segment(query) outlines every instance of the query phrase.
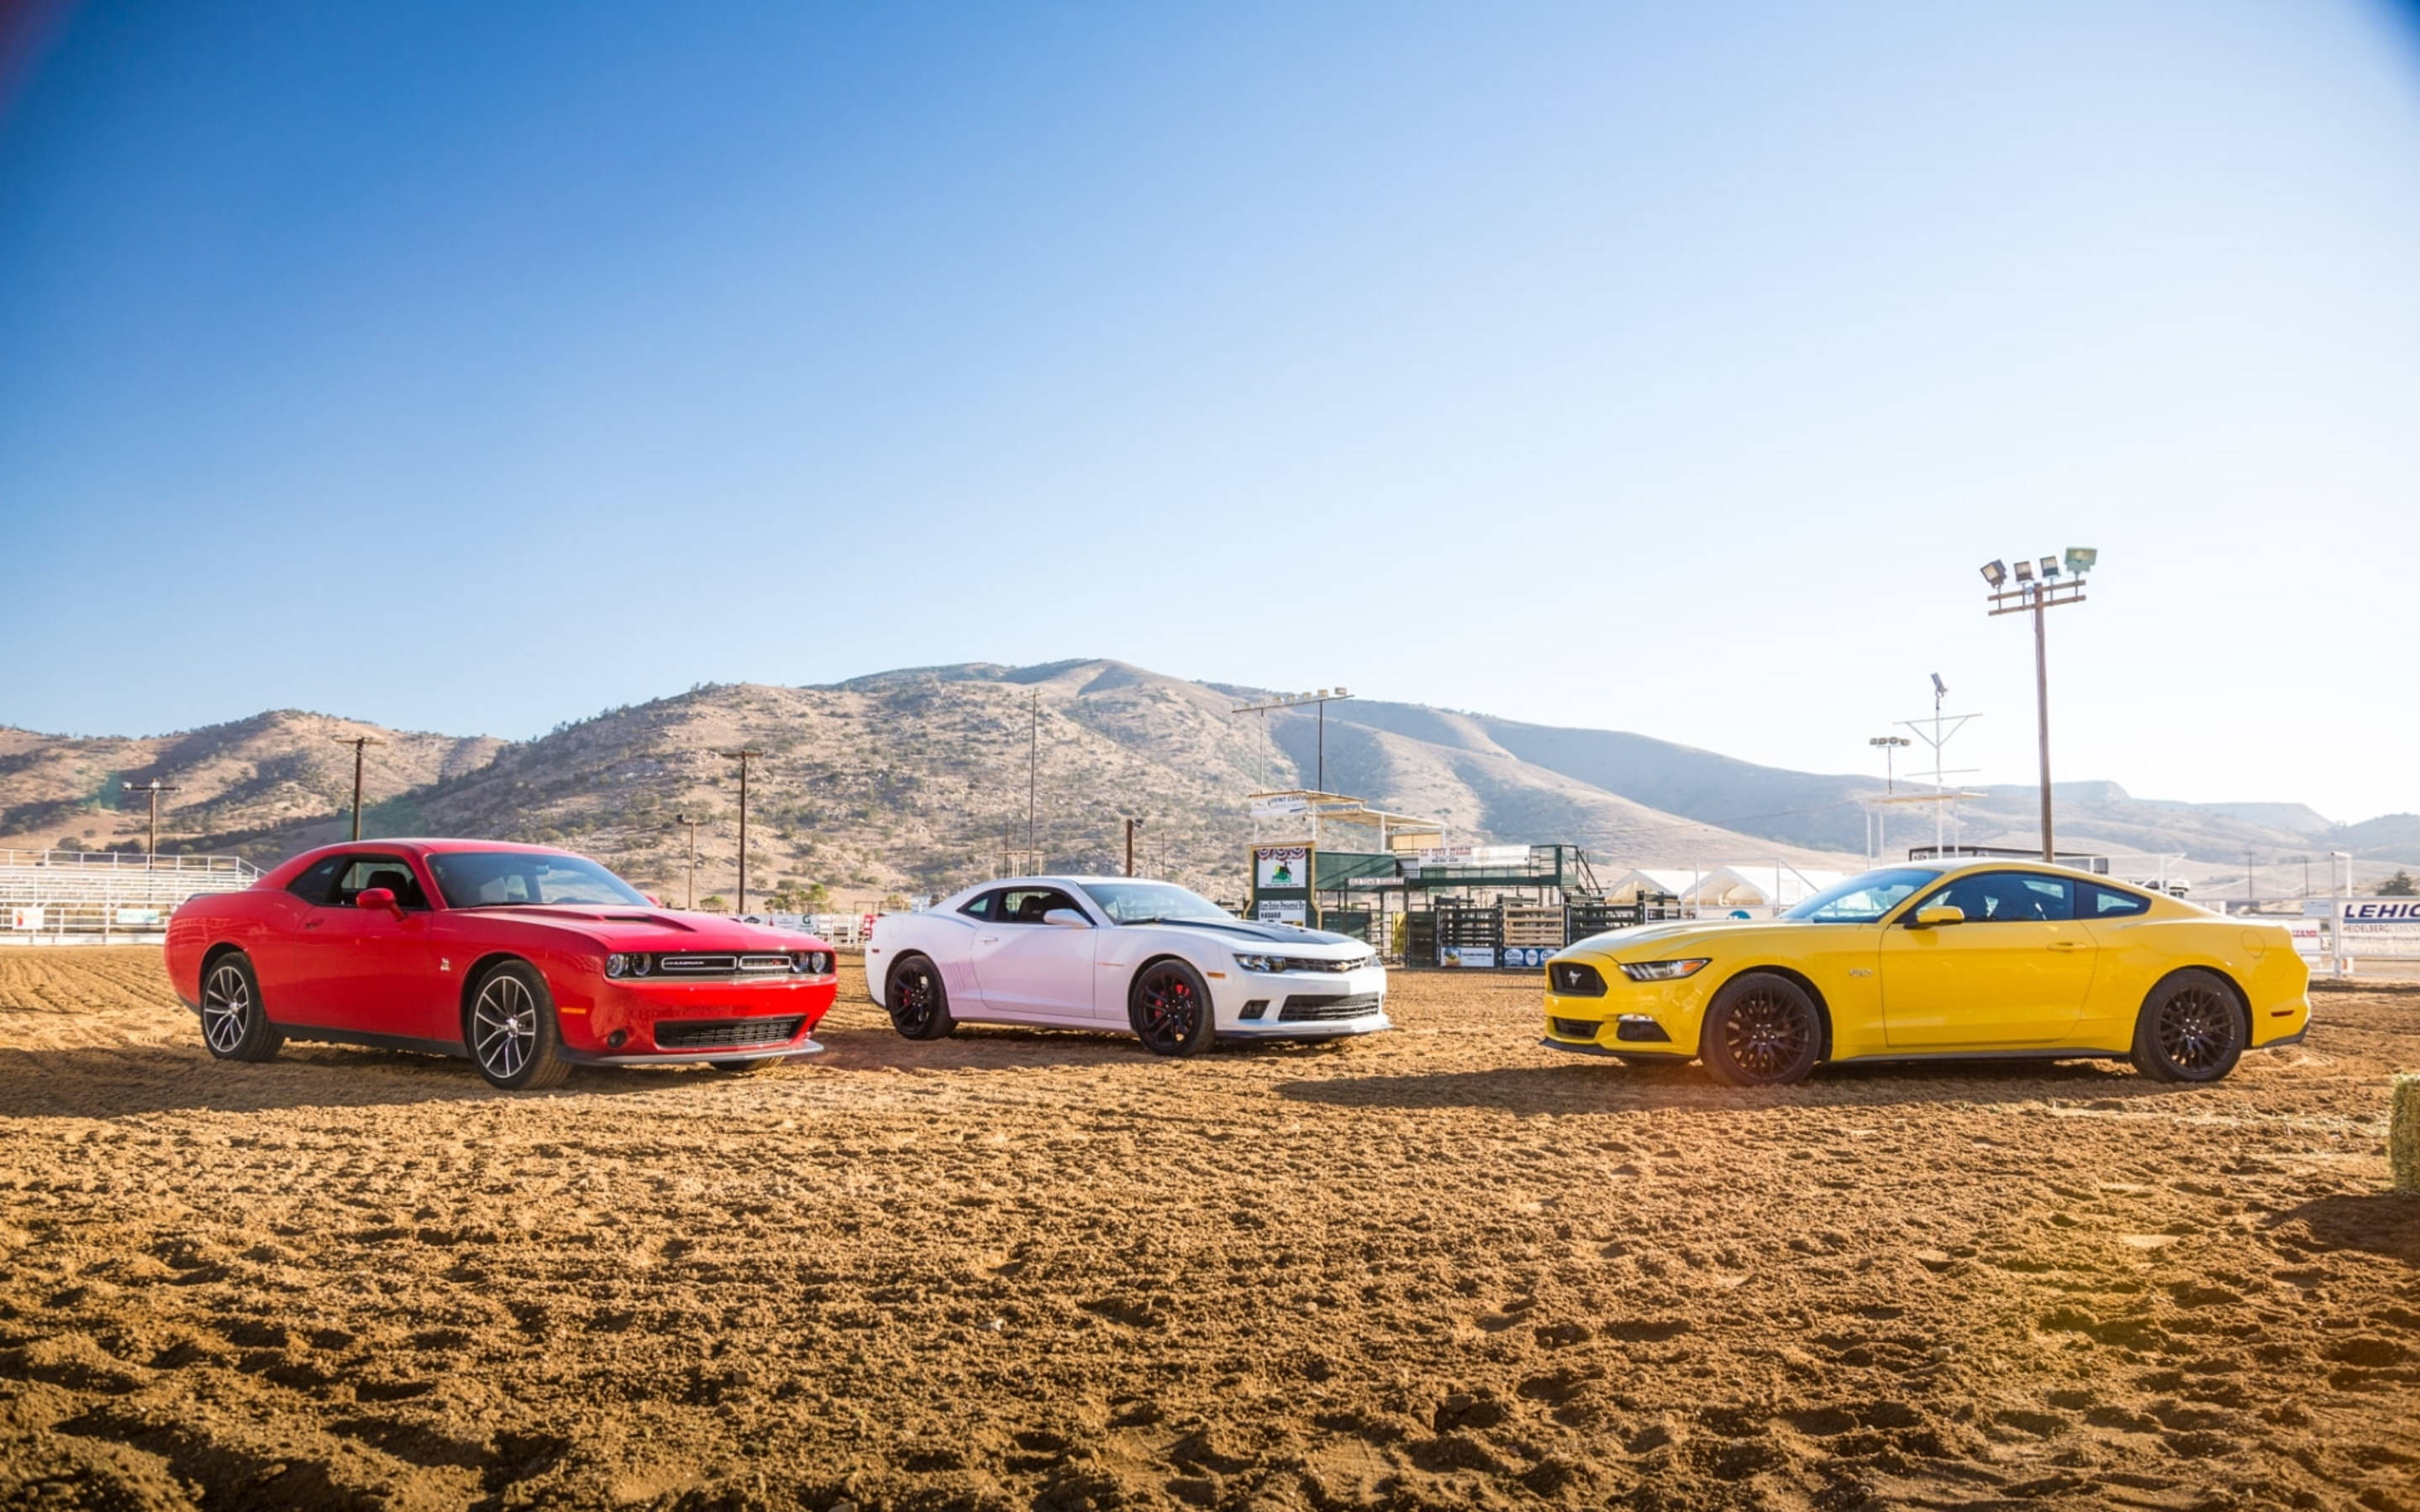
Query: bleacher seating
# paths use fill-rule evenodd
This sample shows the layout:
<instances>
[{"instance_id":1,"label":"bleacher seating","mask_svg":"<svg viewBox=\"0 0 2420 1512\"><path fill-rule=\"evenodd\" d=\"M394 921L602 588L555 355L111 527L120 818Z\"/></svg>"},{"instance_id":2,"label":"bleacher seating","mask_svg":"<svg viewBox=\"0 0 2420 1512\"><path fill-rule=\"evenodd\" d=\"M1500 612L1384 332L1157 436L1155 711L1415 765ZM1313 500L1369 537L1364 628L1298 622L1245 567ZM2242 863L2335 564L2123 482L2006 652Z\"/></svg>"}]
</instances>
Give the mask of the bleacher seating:
<instances>
[{"instance_id":1,"label":"bleacher seating","mask_svg":"<svg viewBox=\"0 0 2420 1512\"><path fill-rule=\"evenodd\" d=\"M240 890L259 879L259 870L239 857L225 856L159 856L0 849L0 944L134 942L162 937L168 916L186 899L203 893Z\"/></svg>"}]
</instances>

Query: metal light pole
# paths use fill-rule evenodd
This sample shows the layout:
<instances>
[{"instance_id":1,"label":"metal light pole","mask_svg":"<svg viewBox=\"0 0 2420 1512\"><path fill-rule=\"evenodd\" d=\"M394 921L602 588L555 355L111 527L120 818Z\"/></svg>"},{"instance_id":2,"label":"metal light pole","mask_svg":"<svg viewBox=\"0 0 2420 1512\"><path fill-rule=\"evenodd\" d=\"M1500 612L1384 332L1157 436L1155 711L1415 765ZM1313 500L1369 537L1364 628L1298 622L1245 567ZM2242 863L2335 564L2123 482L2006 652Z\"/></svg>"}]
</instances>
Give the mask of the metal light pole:
<instances>
[{"instance_id":1,"label":"metal light pole","mask_svg":"<svg viewBox=\"0 0 2420 1512\"><path fill-rule=\"evenodd\" d=\"M1327 702L1349 700L1354 696L1345 688L1340 687L1332 689L1325 688L1307 693L1278 695L1264 702L1240 703L1231 707L1231 715L1312 704L1317 705L1318 717L1314 792L1326 793L1325 773L1325 709Z\"/></svg>"},{"instance_id":2,"label":"metal light pole","mask_svg":"<svg viewBox=\"0 0 2420 1512\"><path fill-rule=\"evenodd\" d=\"M1993 592L1988 596L1991 616L2029 611L2034 619L2038 708L2038 733L2040 773L2040 827L2043 861L2055 861L2047 698L2046 609L2084 601L2086 576L2097 563L2097 549L2069 548L2063 560L2068 576L2062 582L2060 558L2040 557L2038 578L2035 562L2019 559L2012 569L2016 586L2005 588L2012 570L1997 559L1979 569Z\"/></svg>"},{"instance_id":3,"label":"metal light pole","mask_svg":"<svg viewBox=\"0 0 2420 1512\"><path fill-rule=\"evenodd\" d=\"M156 854L157 844L160 794L181 790L177 786L162 784L156 778L146 784L121 783L123 790L128 793L147 793L149 798L149 811L146 855L147 860Z\"/></svg>"},{"instance_id":4,"label":"metal light pole","mask_svg":"<svg viewBox=\"0 0 2420 1512\"><path fill-rule=\"evenodd\" d=\"M352 746L354 753L354 766L351 814L351 840L358 842L362 838L362 804L364 771L364 750L366 746L388 744L383 739L367 736L332 737L334 743Z\"/></svg>"},{"instance_id":5,"label":"metal light pole","mask_svg":"<svg viewBox=\"0 0 2420 1512\"><path fill-rule=\"evenodd\" d=\"M1886 798L1895 796L1895 749L1912 745L1908 737L1885 735L1869 738L1869 747L1882 748L1885 756L1886 769ZM1886 808L1876 812L1875 858L1878 864L1886 851Z\"/></svg>"},{"instance_id":6,"label":"metal light pole","mask_svg":"<svg viewBox=\"0 0 2420 1512\"><path fill-rule=\"evenodd\" d=\"M1030 705L1029 798L1029 829L1027 853L1029 868L1038 871L1038 854L1036 844L1037 827L1038 758L1038 687L1032 690Z\"/></svg>"},{"instance_id":7,"label":"metal light pole","mask_svg":"<svg viewBox=\"0 0 2420 1512\"><path fill-rule=\"evenodd\" d=\"M695 907L695 893L694 887L697 863L697 833L702 820L676 815L674 823L687 826L689 841L688 873L685 910L693 911Z\"/></svg>"},{"instance_id":8,"label":"metal light pole","mask_svg":"<svg viewBox=\"0 0 2420 1512\"><path fill-rule=\"evenodd\" d=\"M737 904L734 914L746 914L748 852L747 845L748 787L751 760L761 759L764 753L758 748L742 748L715 753L724 758L737 760L739 764L739 802L737 881Z\"/></svg>"}]
</instances>

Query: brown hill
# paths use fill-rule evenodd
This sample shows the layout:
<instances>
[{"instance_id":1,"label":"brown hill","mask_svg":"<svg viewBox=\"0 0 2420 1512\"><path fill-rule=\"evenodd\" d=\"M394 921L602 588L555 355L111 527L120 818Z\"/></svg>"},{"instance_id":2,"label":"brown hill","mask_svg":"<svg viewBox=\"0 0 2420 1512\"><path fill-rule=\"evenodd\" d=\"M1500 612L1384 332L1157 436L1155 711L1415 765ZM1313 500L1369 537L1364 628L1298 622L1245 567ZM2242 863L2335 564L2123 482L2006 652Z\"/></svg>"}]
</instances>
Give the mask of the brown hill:
<instances>
[{"instance_id":1,"label":"brown hill","mask_svg":"<svg viewBox=\"0 0 2420 1512\"><path fill-rule=\"evenodd\" d=\"M679 899L687 894L687 816L700 819L698 895L729 895L737 859L737 763L716 753L746 746L765 752L750 780L752 892L821 882L841 899L947 887L1007 866L1112 870L1123 864L1124 818L1144 818L1139 848L1149 867L1219 894L1234 892L1252 829L1240 799L1249 790L1310 783L1316 760L1305 717L1236 717L1226 691L1096 659L1018 670L984 664L889 672L823 687L718 686L602 714L520 745L410 735L284 713L163 741L67 741L8 732L0 756L0 843L43 843L93 829L95 841L141 836L140 812L108 808L116 781L160 775L185 789L163 804L163 830L187 849L235 849L265 862L341 834L350 757L330 733L374 733L396 743L372 749L367 832L474 835L564 843L599 855L643 884ZM1683 853L1714 860L1779 856L1802 865L1839 865L1838 857L1680 819L1527 763L1481 739L1456 744L1330 724L1328 781L1392 808L1441 817L1461 840L1577 841L1606 866ZM1033 755L1033 862L1027 861L1029 753Z\"/></svg>"}]
</instances>

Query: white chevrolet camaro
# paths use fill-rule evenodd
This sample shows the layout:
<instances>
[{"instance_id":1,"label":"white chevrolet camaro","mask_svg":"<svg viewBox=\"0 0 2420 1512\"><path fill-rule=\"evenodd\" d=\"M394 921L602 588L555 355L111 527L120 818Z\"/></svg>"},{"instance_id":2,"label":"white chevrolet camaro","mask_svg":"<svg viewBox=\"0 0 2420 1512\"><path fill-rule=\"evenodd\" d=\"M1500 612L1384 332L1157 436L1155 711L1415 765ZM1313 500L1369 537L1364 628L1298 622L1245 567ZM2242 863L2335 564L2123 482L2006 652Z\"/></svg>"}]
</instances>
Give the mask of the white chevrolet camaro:
<instances>
[{"instance_id":1,"label":"white chevrolet camaro","mask_svg":"<svg viewBox=\"0 0 2420 1512\"><path fill-rule=\"evenodd\" d=\"M1314 1039L1371 1033L1390 1026L1384 1010L1386 970L1368 944L1342 935L1240 919L1187 888L1164 882L1100 877L1033 877L985 883L953 895L926 911L882 916L866 949L867 981L904 1037L930 1040L949 1035L959 1021L1130 1029L1155 1053L1175 1056L1202 1052L1217 1039Z\"/></svg>"}]
</instances>

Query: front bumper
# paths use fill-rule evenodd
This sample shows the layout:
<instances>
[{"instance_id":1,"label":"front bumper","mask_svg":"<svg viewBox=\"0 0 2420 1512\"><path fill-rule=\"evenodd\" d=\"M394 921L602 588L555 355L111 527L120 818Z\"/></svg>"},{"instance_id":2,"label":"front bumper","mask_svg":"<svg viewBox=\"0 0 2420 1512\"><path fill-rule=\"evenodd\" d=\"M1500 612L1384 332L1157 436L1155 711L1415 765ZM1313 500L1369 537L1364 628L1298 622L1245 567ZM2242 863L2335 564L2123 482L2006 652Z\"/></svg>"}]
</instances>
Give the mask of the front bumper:
<instances>
[{"instance_id":1,"label":"front bumper","mask_svg":"<svg viewBox=\"0 0 2420 1512\"><path fill-rule=\"evenodd\" d=\"M1385 1011L1387 975L1384 965L1373 965L1348 972L1231 972L1212 982L1215 1020L1219 1037L1271 1039L1318 1039L1371 1034L1393 1027Z\"/></svg>"},{"instance_id":2,"label":"front bumper","mask_svg":"<svg viewBox=\"0 0 2420 1512\"><path fill-rule=\"evenodd\" d=\"M1544 1044L1554 1048L1643 1058L1656 1056L1683 1061L1696 1057L1708 989L1701 980L1709 972L1669 982L1638 983L1631 981L1609 957L1557 957L1556 960L1578 960L1596 968L1607 988L1599 995L1566 995L1553 991L1551 975L1544 996Z\"/></svg>"},{"instance_id":3,"label":"front bumper","mask_svg":"<svg viewBox=\"0 0 2420 1512\"><path fill-rule=\"evenodd\" d=\"M671 1064L814 1053L817 1048L809 1037L834 1002L838 978L829 975L763 979L670 980L595 979L587 1003L557 1002L565 1057L584 1064ZM724 1044L684 1042L681 1031L733 1026L742 1042ZM760 1020L794 1020L797 1025L777 1040L748 1041L742 1026Z\"/></svg>"},{"instance_id":4,"label":"front bumper","mask_svg":"<svg viewBox=\"0 0 2420 1512\"><path fill-rule=\"evenodd\" d=\"M654 1052L638 1054L597 1054L564 1049L558 1051L564 1059L574 1064L601 1067L682 1065L787 1057L821 1054L825 1047L802 1034L796 1040L774 1046L762 1046L709 1051Z\"/></svg>"}]
</instances>

